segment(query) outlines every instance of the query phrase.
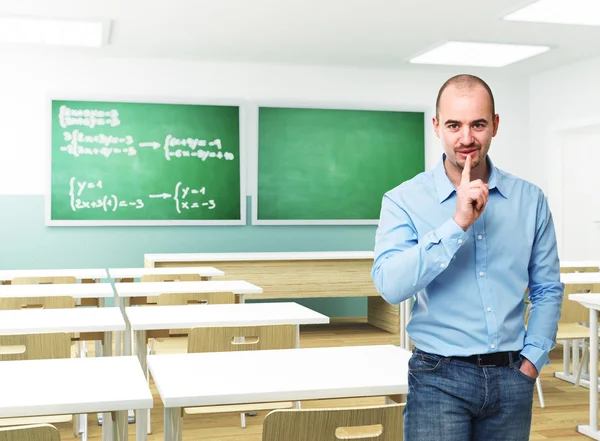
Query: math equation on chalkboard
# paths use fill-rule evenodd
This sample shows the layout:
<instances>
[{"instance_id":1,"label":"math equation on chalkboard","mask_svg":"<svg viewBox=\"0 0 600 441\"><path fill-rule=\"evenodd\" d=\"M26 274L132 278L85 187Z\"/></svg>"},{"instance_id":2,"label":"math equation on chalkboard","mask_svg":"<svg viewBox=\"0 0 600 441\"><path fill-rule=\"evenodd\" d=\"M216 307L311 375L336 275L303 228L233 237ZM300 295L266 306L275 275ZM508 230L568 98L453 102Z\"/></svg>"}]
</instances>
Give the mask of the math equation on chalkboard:
<instances>
[{"instance_id":1,"label":"math equation on chalkboard","mask_svg":"<svg viewBox=\"0 0 600 441\"><path fill-rule=\"evenodd\" d=\"M216 208L215 200L206 198L207 187L191 188L179 181L170 192L144 195L136 198L122 199L116 194L103 191L103 181L90 182L72 177L69 182L69 194L71 210L75 212L81 210L101 210L107 212L114 212L120 209L132 209L136 210L143 209L147 204L158 203L152 201L169 201L175 211L179 214L186 210L203 209L212 210Z\"/></svg>"},{"instance_id":2,"label":"math equation on chalkboard","mask_svg":"<svg viewBox=\"0 0 600 441\"><path fill-rule=\"evenodd\" d=\"M221 139L210 140L187 137L179 138L168 133L163 140L150 140L136 141L133 135L129 134L118 136L102 133L86 133L84 129L76 128L70 130L71 126L83 126L91 129L104 126L116 128L121 125L118 111L114 109L107 111L92 110L88 109L82 110L71 109L65 106L61 106L59 113L60 126L64 129L63 133L64 143L59 150L75 157L86 156L102 156L106 158L113 156L134 156L145 150L153 151L160 150L164 155L165 160L169 161L173 158L196 158L203 161L210 160L221 160L230 161L235 158L234 153L223 150Z\"/></svg>"}]
</instances>

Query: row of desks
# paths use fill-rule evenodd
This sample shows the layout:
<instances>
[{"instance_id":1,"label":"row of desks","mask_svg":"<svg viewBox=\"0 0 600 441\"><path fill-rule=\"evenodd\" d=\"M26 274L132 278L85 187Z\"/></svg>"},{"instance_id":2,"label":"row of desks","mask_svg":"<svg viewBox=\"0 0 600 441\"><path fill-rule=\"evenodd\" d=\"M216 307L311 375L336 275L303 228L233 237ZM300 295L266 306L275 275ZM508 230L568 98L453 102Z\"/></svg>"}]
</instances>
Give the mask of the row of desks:
<instances>
[{"instance_id":1,"label":"row of desks","mask_svg":"<svg viewBox=\"0 0 600 441\"><path fill-rule=\"evenodd\" d=\"M107 279L111 278L115 280L124 279L140 278L144 276L155 275L183 274L196 275L207 278L224 276L224 272L214 267L185 267L181 268L116 268L102 269L98 268L86 269L47 269L25 270L0 270L0 283L6 283L18 278L66 277L73 277L78 280L82 281Z\"/></svg>"},{"instance_id":2,"label":"row of desks","mask_svg":"<svg viewBox=\"0 0 600 441\"><path fill-rule=\"evenodd\" d=\"M121 298L142 297L155 297L162 294L175 293L189 293L230 292L237 295L256 294L262 293L262 288L241 280L226 281L214 281L209 281L148 282L140 283L114 283L114 291L112 283L83 283L61 284L13 285L0 285L0 298L21 297L38 297L69 296L81 299L95 298L100 299L112 298L116 295Z\"/></svg>"},{"instance_id":3,"label":"row of desks","mask_svg":"<svg viewBox=\"0 0 600 441\"><path fill-rule=\"evenodd\" d=\"M220 353L163 355L148 356L148 365L165 407L165 440L181 439L181 407L202 406L365 396L391 396L407 393L407 365L410 352L395 346L370 346ZM73 359L0 362L0 418L57 414L103 413L103 439L126 439L128 409L136 409L136 439L146 440L147 409L154 407L145 374L145 348L138 348L138 357L127 356ZM127 307L124 315L119 307L0 311L0 334L67 332L105 332L110 343L109 333L130 328L136 332L194 326L243 326L269 324L313 324L330 322L327 317L295 303L252 304ZM241 366L246 366L252 374L252 380L238 374ZM94 378L104 378L104 381L88 381ZM85 383L85 388L72 386ZM25 383L29 391L24 393Z\"/></svg>"}]
</instances>

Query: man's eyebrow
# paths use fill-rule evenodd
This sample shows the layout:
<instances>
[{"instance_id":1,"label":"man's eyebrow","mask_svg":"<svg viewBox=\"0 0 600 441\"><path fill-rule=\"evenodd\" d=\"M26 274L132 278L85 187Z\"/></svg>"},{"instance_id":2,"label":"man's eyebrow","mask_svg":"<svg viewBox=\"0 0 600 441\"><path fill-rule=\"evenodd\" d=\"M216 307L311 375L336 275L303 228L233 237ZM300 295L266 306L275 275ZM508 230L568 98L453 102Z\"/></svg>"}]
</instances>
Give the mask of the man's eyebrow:
<instances>
[{"instance_id":1,"label":"man's eyebrow","mask_svg":"<svg viewBox=\"0 0 600 441\"><path fill-rule=\"evenodd\" d=\"M482 124L480 123L488 124L488 122L485 118L481 118L479 119L474 121L470 124ZM459 125L462 124L458 121L454 120L447 120L444 124L444 125L448 125L455 124Z\"/></svg>"}]
</instances>

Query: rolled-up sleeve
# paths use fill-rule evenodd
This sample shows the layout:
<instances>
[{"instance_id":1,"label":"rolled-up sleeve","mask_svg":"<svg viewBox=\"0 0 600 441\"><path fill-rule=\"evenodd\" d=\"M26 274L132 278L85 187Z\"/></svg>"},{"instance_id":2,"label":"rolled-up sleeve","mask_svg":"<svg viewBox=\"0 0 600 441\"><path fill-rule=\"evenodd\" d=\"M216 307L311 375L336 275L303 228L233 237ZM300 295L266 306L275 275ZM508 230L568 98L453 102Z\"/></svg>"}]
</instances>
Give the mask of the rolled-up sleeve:
<instances>
[{"instance_id":1,"label":"rolled-up sleeve","mask_svg":"<svg viewBox=\"0 0 600 441\"><path fill-rule=\"evenodd\" d=\"M427 233L419 240L417 232L407 212L387 194L383 198L379 224L377 230L373 264L371 275L376 288L380 295L390 304L397 304L415 295L424 288L437 276L446 269L454 255L467 240L468 236L454 220L450 218L434 230Z\"/></svg>"}]
</instances>

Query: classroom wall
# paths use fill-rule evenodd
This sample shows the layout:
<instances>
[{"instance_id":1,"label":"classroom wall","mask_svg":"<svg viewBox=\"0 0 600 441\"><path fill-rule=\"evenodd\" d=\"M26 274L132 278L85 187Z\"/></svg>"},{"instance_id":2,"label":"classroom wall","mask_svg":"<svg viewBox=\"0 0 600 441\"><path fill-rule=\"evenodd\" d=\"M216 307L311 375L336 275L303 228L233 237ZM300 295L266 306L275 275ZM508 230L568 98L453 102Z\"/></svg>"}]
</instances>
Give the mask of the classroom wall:
<instances>
[{"instance_id":1,"label":"classroom wall","mask_svg":"<svg viewBox=\"0 0 600 441\"><path fill-rule=\"evenodd\" d=\"M83 97L105 95L111 99L127 96L148 98L157 97L195 97L203 101L213 99L254 100L324 104L380 106L424 110L427 116L426 151L426 168L434 167L443 151L428 123L434 113L437 90L448 77L461 71L448 70L436 73L416 70L385 70L299 66L235 64L205 64L171 60L109 59L82 56L72 57L35 57L0 54L4 68L0 72L0 242L0 268L108 267L113 266L143 266L143 253L190 252L321 251L369 250L373 247L376 226L147 227L45 227L44 222L44 200L48 169L47 96L51 93ZM528 132L529 85L527 79L495 74L491 71L481 74L490 84L496 96L497 111L502 115L500 131L493 143L491 153L496 165L525 178L534 176L527 151L521 149ZM344 299L340 300L316 300L304 303L330 316L357 316L366 314L366 299ZM249 160L248 182L254 179L253 162ZM249 122L248 132L251 136L254 128Z\"/></svg>"},{"instance_id":2,"label":"classroom wall","mask_svg":"<svg viewBox=\"0 0 600 441\"><path fill-rule=\"evenodd\" d=\"M553 212L557 229L559 252L562 258L568 260L577 259L582 253L572 249L569 255L563 254L563 242L569 234L563 221L564 215L564 200L563 183L561 179L564 175L562 155L568 154L570 139L593 130L600 131L600 88L597 83L600 76L600 58L595 58L531 76L529 83L530 95L530 143L525 147L531 149L533 178L539 183L547 194L550 206ZM587 201L600 207L600 197ZM580 158L582 171L585 165L585 158ZM600 259L600 252L596 252L594 259Z\"/></svg>"}]
</instances>

